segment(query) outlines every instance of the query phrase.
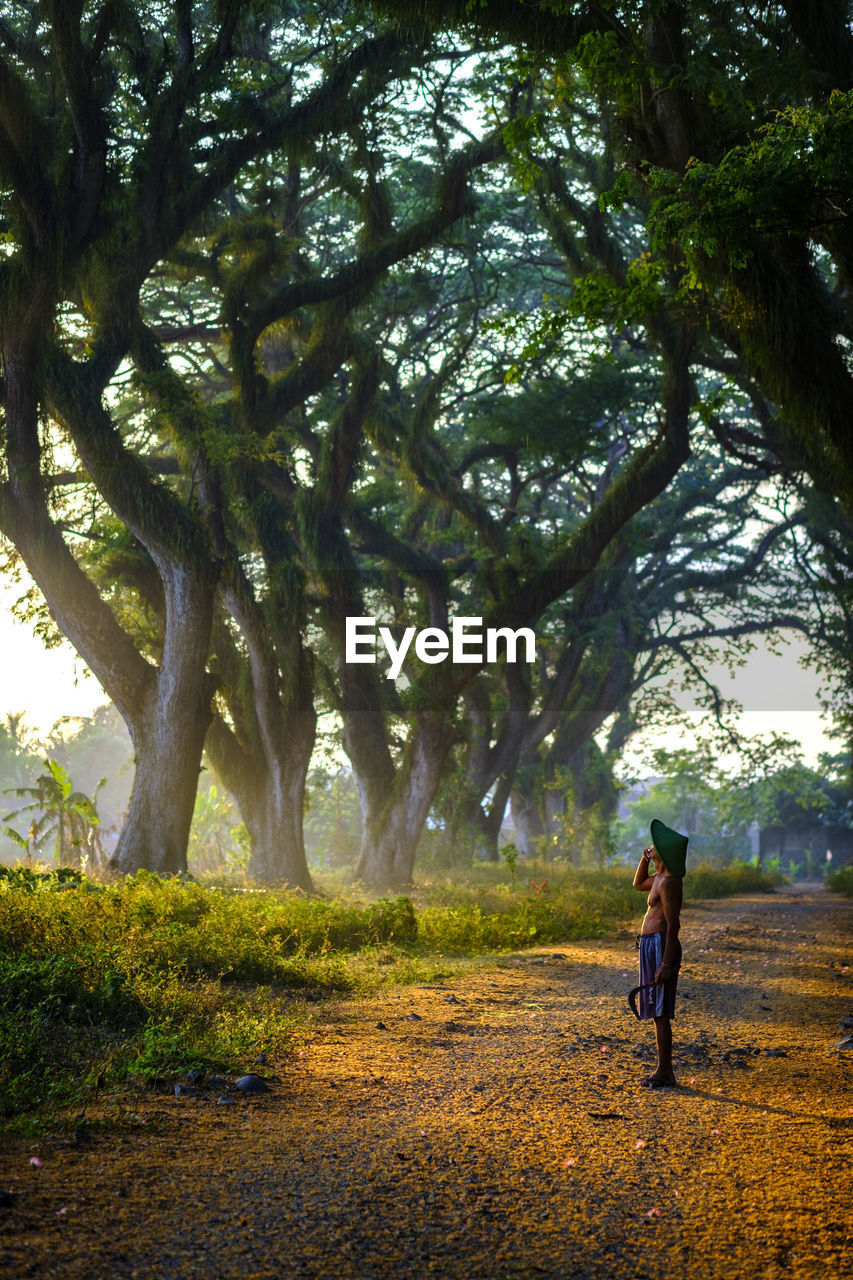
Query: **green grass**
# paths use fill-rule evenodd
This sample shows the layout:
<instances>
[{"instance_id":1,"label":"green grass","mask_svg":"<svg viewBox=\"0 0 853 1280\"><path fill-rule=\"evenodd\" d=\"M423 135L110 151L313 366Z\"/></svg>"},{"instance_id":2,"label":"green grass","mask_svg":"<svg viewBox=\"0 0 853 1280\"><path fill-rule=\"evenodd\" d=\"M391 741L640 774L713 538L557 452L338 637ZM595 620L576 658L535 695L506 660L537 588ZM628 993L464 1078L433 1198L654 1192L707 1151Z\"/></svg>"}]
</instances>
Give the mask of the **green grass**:
<instances>
[{"instance_id":1,"label":"green grass","mask_svg":"<svg viewBox=\"0 0 853 1280\"><path fill-rule=\"evenodd\" d=\"M193 1067L227 1072L242 1069L262 1048L271 1061L289 1052L310 1001L366 994L388 984L430 981L457 971L473 957L602 935L640 917L644 901L630 886L631 870L577 871L563 864L528 864L513 877L505 864L477 866L460 882L447 879L424 880L408 897L363 899L330 878L317 897L257 887L236 879L205 884L178 878L163 880L146 873L107 884L89 880L68 871L0 870L0 1107L8 1123L26 1129L94 1096L173 1080ZM685 879L686 897L707 897L769 888L780 880L740 865L723 870L697 867Z\"/></svg>"},{"instance_id":2,"label":"green grass","mask_svg":"<svg viewBox=\"0 0 853 1280\"><path fill-rule=\"evenodd\" d=\"M829 891L843 894L848 897L853 897L853 863L849 863L835 871L829 873L826 877L826 887Z\"/></svg>"},{"instance_id":3,"label":"green grass","mask_svg":"<svg viewBox=\"0 0 853 1280\"><path fill-rule=\"evenodd\" d=\"M690 868L684 882L685 888L685 900L689 901L769 891L785 883L787 878L779 870L766 870L749 863L735 863L723 869L700 863L694 868Z\"/></svg>"}]
</instances>

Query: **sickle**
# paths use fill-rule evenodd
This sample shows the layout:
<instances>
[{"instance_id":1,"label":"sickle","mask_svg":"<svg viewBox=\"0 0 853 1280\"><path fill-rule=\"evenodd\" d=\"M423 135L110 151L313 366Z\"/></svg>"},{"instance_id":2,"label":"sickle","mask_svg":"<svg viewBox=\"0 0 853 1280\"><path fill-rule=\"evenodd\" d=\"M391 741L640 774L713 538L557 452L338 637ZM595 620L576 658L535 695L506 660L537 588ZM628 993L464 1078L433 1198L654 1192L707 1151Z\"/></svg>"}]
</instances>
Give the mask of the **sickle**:
<instances>
[{"instance_id":1,"label":"sickle","mask_svg":"<svg viewBox=\"0 0 853 1280\"><path fill-rule=\"evenodd\" d=\"M641 991L648 990L656 990L659 984L653 983L641 985L633 988L629 993L627 999L632 1012L637 1019L641 1021L637 1008L637 997Z\"/></svg>"}]
</instances>

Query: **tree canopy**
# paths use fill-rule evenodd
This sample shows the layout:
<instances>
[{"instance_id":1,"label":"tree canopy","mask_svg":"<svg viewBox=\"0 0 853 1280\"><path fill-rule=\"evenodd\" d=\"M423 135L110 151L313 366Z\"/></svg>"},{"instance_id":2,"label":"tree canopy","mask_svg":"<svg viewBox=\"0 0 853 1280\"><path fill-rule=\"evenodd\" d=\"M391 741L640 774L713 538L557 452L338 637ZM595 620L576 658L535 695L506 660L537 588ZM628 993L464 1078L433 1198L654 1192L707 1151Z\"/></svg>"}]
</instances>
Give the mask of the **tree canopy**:
<instances>
[{"instance_id":1,"label":"tree canopy","mask_svg":"<svg viewBox=\"0 0 853 1280\"><path fill-rule=\"evenodd\" d=\"M253 875L310 888L302 820L319 712L334 712L362 805L361 878L376 888L410 882L418 840L432 807L443 805L456 831L479 829L491 851L507 797L538 769L564 781L578 803L606 721L615 752L627 734L641 689L675 656L701 680L703 646L714 635L737 645L756 630L796 625L850 667L849 588L851 481L847 404L846 115L845 9L809 24L798 6L777 6L765 20L733 6L414 3L410 6L307 4L62 5L19 1L0 23L0 173L5 251L0 266L3 434L0 528L32 575L58 628L71 639L127 721L137 765L118 868L183 869L203 745L247 826ZM480 617L488 628L536 628L537 662L402 663L399 677L346 659L347 618L375 616L397 643L410 629L447 629L453 616Z\"/></svg>"}]
</instances>

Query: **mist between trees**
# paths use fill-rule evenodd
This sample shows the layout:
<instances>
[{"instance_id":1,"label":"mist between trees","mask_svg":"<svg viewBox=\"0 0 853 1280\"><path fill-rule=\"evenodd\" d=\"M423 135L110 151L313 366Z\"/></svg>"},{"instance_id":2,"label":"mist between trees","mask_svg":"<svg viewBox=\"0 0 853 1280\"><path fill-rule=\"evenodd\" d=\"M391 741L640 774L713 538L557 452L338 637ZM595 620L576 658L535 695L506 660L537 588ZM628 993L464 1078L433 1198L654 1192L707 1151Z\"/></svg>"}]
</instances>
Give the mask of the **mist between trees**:
<instances>
[{"instance_id":1,"label":"mist between trees","mask_svg":"<svg viewBox=\"0 0 853 1280\"><path fill-rule=\"evenodd\" d=\"M723 866L747 862L797 878L815 878L842 868L853 852L844 753L822 757L818 769L805 766L796 743L778 736L749 744L738 769L722 761L713 740L699 739L691 749L653 750L648 763L658 776L631 784L593 767L584 773L585 786L595 785L596 802L585 804L569 771L552 763L517 779L512 805L505 814L492 870L504 879L542 892L565 876L569 867L601 868L632 862L636 847L647 841L650 818L660 816L671 825L691 832L691 889L697 897L696 864ZM29 860L98 873L108 868L127 809L133 774L132 745L117 710L105 705L90 717L60 721L45 739L37 740L20 716L9 716L0 728L0 792L7 810L0 831L0 862L11 865L25 853ZM359 854L362 824L357 787L349 765L317 750L308 774L303 829L308 866L327 888L350 878ZM187 847L188 871L217 884L223 875L243 884L252 853L248 833L236 805L210 769L203 767ZM470 847L451 839L441 791L419 844L418 865L421 878L469 877ZM55 784L54 772L65 785L65 795Z\"/></svg>"},{"instance_id":2,"label":"mist between trees","mask_svg":"<svg viewBox=\"0 0 853 1280\"><path fill-rule=\"evenodd\" d=\"M704 673L722 644L735 662L758 634L794 628L807 637L843 742L850 739L851 616L850 269L851 43L846 5L776 5L758 19L734 5L526 5L469 6L457 0L399 5L235 3L227 5L7 5L0 26L0 168L4 238L0 274L3 434L0 522L10 572L23 565L36 585L18 607L43 635L65 634L97 677L131 734L133 783L111 861L120 872L185 870L190 827L236 805L236 849L255 878L311 889L305 835L332 806L326 852L374 890L408 885L419 849L452 865L496 857L508 802L525 849L557 844L573 859L607 857L617 759L638 725L673 717L685 681L725 738L728 709ZM345 662L346 619L375 617L399 645L408 628L448 630L451 616L481 617L484 628L534 629L536 662L431 666L408 654L395 682L377 665ZM753 748L750 778L789 766ZM849 756L840 755L832 778L850 798Z\"/></svg>"}]
</instances>

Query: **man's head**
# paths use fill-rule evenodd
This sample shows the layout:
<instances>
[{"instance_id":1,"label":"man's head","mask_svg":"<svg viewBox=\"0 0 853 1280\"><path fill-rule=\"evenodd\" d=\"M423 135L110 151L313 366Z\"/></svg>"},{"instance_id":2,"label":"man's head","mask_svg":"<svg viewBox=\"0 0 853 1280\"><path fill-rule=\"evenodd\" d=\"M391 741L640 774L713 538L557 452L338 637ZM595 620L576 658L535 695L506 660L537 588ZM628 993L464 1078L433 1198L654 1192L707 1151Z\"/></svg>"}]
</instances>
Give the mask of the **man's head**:
<instances>
[{"instance_id":1,"label":"man's head","mask_svg":"<svg viewBox=\"0 0 853 1280\"><path fill-rule=\"evenodd\" d=\"M650 829L653 845L659 857L665 868L678 878L684 878L686 867L686 857L688 841L687 837L668 827L657 818L651 821Z\"/></svg>"}]
</instances>

